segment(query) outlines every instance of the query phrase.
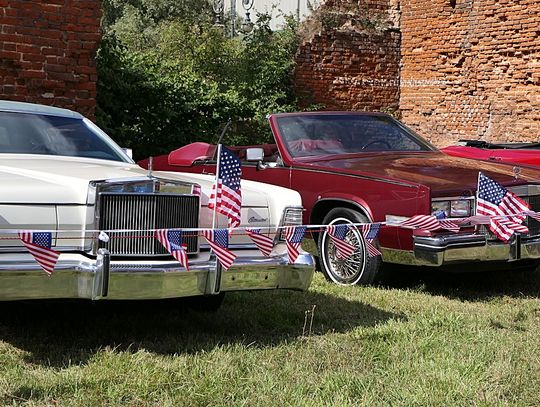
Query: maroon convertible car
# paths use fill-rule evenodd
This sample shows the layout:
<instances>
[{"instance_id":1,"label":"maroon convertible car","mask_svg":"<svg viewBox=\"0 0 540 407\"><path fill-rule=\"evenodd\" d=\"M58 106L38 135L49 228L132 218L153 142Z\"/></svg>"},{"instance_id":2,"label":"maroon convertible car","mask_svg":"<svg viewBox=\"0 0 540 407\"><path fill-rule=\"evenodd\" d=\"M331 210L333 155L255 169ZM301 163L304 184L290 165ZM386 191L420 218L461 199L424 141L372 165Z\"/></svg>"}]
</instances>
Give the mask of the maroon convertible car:
<instances>
[{"instance_id":1,"label":"maroon convertible car","mask_svg":"<svg viewBox=\"0 0 540 407\"><path fill-rule=\"evenodd\" d=\"M540 210L540 171L530 168L517 169L512 165L447 156L390 116L376 113L328 112L270 114L269 121L276 143L258 146L233 147L244 161L242 177L295 189L301 193L305 207L304 222L311 225L353 222L396 222L418 214L444 213L450 218L468 216L475 213L477 180L480 171L528 201L534 211ZM497 265L535 267L540 261L540 222L528 218L529 234L516 236L506 243L499 240L484 226L465 225L459 232L415 230L389 226L381 228L377 243L383 256L369 257L361 234L352 229L347 238L358 247L354 255L345 260L338 257L331 239L323 231L316 236L323 272L331 280L340 284L365 284L373 281L383 262L404 265L464 268L466 262L479 269L486 264L490 269ZM214 146L203 143L193 143L153 160L155 170L215 173Z\"/></svg>"}]
</instances>

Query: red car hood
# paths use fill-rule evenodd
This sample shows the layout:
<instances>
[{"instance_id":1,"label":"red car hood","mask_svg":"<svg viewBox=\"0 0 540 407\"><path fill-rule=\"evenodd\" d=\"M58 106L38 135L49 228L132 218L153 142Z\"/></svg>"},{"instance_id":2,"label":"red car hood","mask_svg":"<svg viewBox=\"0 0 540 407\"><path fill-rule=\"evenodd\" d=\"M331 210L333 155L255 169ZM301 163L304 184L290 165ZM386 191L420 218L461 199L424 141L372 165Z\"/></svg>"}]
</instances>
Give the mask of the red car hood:
<instances>
[{"instance_id":1,"label":"red car hood","mask_svg":"<svg viewBox=\"0 0 540 407\"><path fill-rule=\"evenodd\" d=\"M351 174L358 174L424 185L432 190L433 196L474 194L476 189L479 171L503 185L510 186L540 181L540 170L524 167L520 168L520 176L516 179L513 165L487 162L470 159L449 156L439 152L422 152L420 153L368 153L320 158L316 161L311 158L302 161L301 165L316 168Z\"/></svg>"}]
</instances>

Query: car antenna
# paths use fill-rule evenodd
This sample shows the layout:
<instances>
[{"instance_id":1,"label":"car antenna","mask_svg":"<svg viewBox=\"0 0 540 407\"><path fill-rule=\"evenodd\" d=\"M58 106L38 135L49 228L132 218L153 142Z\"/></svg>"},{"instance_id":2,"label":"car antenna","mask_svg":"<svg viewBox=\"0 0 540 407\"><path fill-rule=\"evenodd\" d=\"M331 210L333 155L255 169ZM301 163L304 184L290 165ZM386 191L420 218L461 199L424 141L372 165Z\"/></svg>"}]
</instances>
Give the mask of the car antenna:
<instances>
[{"instance_id":1,"label":"car antenna","mask_svg":"<svg viewBox=\"0 0 540 407\"><path fill-rule=\"evenodd\" d=\"M226 132L230 126L232 122L232 120L233 119L229 118L221 133L217 143L216 145L222 144L221 143L221 142ZM217 151L217 147L212 157L212 159L216 158L214 157Z\"/></svg>"}]
</instances>

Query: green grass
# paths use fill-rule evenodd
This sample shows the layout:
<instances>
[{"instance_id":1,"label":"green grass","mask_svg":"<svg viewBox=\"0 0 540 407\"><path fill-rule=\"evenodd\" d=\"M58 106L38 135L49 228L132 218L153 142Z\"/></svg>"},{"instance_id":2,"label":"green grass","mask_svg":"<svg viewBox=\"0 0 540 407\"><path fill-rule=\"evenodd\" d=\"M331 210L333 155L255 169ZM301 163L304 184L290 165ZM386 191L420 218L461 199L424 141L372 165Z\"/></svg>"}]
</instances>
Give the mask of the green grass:
<instances>
[{"instance_id":1,"label":"green grass","mask_svg":"<svg viewBox=\"0 0 540 407\"><path fill-rule=\"evenodd\" d=\"M540 272L506 272L471 274L406 273L397 271L391 274L385 287L340 287L329 284L318 274L309 293L279 291L230 294L216 314L200 314L189 311L178 301L121 303L53 302L0 304L0 405L96 405L167 406L352 405L380 406L469 405L540 405Z\"/></svg>"}]
</instances>

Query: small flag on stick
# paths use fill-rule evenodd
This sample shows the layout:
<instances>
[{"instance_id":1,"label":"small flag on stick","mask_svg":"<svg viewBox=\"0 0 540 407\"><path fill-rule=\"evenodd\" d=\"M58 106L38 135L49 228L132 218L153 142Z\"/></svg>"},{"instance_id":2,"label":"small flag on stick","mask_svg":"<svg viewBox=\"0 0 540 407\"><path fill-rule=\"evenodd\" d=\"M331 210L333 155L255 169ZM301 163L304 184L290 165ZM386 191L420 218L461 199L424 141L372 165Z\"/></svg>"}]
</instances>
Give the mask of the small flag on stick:
<instances>
[{"instance_id":1,"label":"small flag on stick","mask_svg":"<svg viewBox=\"0 0 540 407\"><path fill-rule=\"evenodd\" d=\"M528 228L522 223L526 217L522 213L530 210L529 205L523 200L490 178L480 172L478 178L477 201L476 215L484 215L491 216L490 225L490 230L501 240L506 242L511 238L514 233L528 233Z\"/></svg>"},{"instance_id":2,"label":"small flag on stick","mask_svg":"<svg viewBox=\"0 0 540 407\"><path fill-rule=\"evenodd\" d=\"M224 215L228 218L229 228L237 228L241 222L241 204L242 200L241 193L241 175L242 173L240 160L235 156L233 152L223 146L220 146L220 153L218 157L217 172L217 177L210 196L208 207Z\"/></svg>"}]
</instances>

